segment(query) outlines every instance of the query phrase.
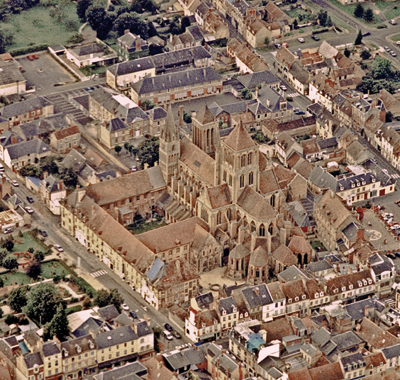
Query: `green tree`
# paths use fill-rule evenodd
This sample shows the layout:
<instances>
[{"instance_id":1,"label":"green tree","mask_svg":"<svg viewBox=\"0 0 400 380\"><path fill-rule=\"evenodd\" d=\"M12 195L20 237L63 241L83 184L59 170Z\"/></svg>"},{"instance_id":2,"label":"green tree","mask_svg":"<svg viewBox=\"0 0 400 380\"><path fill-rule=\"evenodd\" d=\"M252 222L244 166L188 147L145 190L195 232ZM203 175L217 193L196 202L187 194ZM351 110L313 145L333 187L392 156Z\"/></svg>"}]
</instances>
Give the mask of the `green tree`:
<instances>
[{"instance_id":1,"label":"green tree","mask_svg":"<svg viewBox=\"0 0 400 380\"><path fill-rule=\"evenodd\" d=\"M362 18L364 14L364 10L363 6L359 3L358 3L354 11L354 16L358 18Z\"/></svg>"},{"instance_id":2,"label":"green tree","mask_svg":"<svg viewBox=\"0 0 400 380\"><path fill-rule=\"evenodd\" d=\"M385 117L385 122L389 123L393 121L393 116L392 112L388 111L387 110Z\"/></svg>"},{"instance_id":3,"label":"green tree","mask_svg":"<svg viewBox=\"0 0 400 380\"><path fill-rule=\"evenodd\" d=\"M103 20L106 16L106 12L104 8L92 5L87 9L85 16L86 14L86 19L92 29L96 31L100 26L102 24Z\"/></svg>"},{"instance_id":4,"label":"green tree","mask_svg":"<svg viewBox=\"0 0 400 380\"><path fill-rule=\"evenodd\" d=\"M42 251L36 251L33 256L34 258L34 260L41 262L44 260L44 255Z\"/></svg>"},{"instance_id":5,"label":"green tree","mask_svg":"<svg viewBox=\"0 0 400 380\"><path fill-rule=\"evenodd\" d=\"M129 151L130 146L131 146L129 142L125 142L124 145L124 149L128 151Z\"/></svg>"},{"instance_id":6,"label":"green tree","mask_svg":"<svg viewBox=\"0 0 400 380\"><path fill-rule=\"evenodd\" d=\"M104 17L102 22L99 26L96 32L97 32L97 37L102 40L107 38L107 36L112 29L115 21L116 19L116 15L112 13L107 13Z\"/></svg>"},{"instance_id":7,"label":"green tree","mask_svg":"<svg viewBox=\"0 0 400 380\"><path fill-rule=\"evenodd\" d=\"M363 16L364 20L367 22L372 22L374 19L374 14L372 10L372 8L371 10L370 8L366 10Z\"/></svg>"},{"instance_id":8,"label":"green tree","mask_svg":"<svg viewBox=\"0 0 400 380\"><path fill-rule=\"evenodd\" d=\"M363 38L361 30L359 30L355 41L355 45L359 45L362 44L362 38Z\"/></svg>"},{"instance_id":9,"label":"green tree","mask_svg":"<svg viewBox=\"0 0 400 380\"><path fill-rule=\"evenodd\" d=\"M366 60L370 58L371 57L371 53L367 50L365 49L360 53L360 57L364 60Z\"/></svg>"},{"instance_id":10,"label":"green tree","mask_svg":"<svg viewBox=\"0 0 400 380\"><path fill-rule=\"evenodd\" d=\"M30 278L36 279L41 275L42 271L42 263L39 261L34 260L28 265L26 273Z\"/></svg>"},{"instance_id":11,"label":"green tree","mask_svg":"<svg viewBox=\"0 0 400 380\"><path fill-rule=\"evenodd\" d=\"M46 324L44 328L44 336L45 340L53 338L55 336L62 341L69 335L69 330L68 328L69 322L65 312L65 310L62 304L59 304L57 308L56 313L49 323Z\"/></svg>"},{"instance_id":12,"label":"green tree","mask_svg":"<svg viewBox=\"0 0 400 380\"><path fill-rule=\"evenodd\" d=\"M120 313L121 309L121 306L124 302L124 300L118 289L115 288L111 290L109 298L109 304L113 304L117 309Z\"/></svg>"},{"instance_id":13,"label":"green tree","mask_svg":"<svg viewBox=\"0 0 400 380\"><path fill-rule=\"evenodd\" d=\"M350 49L349 51L347 47L346 47L343 54L348 58L349 58L351 54Z\"/></svg>"},{"instance_id":14,"label":"green tree","mask_svg":"<svg viewBox=\"0 0 400 380\"><path fill-rule=\"evenodd\" d=\"M327 20L328 18L327 11L325 11L321 10L318 14L317 18L321 26L326 26Z\"/></svg>"},{"instance_id":15,"label":"green tree","mask_svg":"<svg viewBox=\"0 0 400 380\"><path fill-rule=\"evenodd\" d=\"M100 289L97 293L97 295L94 301L96 305L97 305L100 307L104 307L109 305L109 301L110 293L105 289Z\"/></svg>"},{"instance_id":16,"label":"green tree","mask_svg":"<svg viewBox=\"0 0 400 380\"><path fill-rule=\"evenodd\" d=\"M388 60L384 58L380 57L377 57L374 61L371 66L371 73L373 78L376 79L392 79L396 76L396 72L393 68L392 63Z\"/></svg>"},{"instance_id":17,"label":"green tree","mask_svg":"<svg viewBox=\"0 0 400 380\"><path fill-rule=\"evenodd\" d=\"M298 29L298 21L296 18L293 23L293 27L294 29Z\"/></svg>"},{"instance_id":18,"label":"green tree","mask_svg":"<svg viewBox=\"0 0 400 380\"><path fill-rule=\"evenodd\" d=\"M122 151L122 147L118 145L117 146L116 145L114 149L115 151L118 155L118 157L121 151Z\"/></svg>"},{"instance_id":19,"label":"green tree","mask_svg":"<svg viewBox=\"0 0 400 380\"><path fill-rule=\"evenodd\" d=\"M176 21L172 21L170 24L169 28L169 32L173 35L177 35L181 33L181 29L177 22Z\"/></svg>"},{"instance_id":20,"label":"green tree","mask_svg":"<svg viewBox=\"0 0 400 380\"><path fill-rule=\"evenodd\" d=\"M27 287L23 287L13 288L9 294L8 300L8 304L15 312L20 313L25 306L26 306L28 298L27 297Z\"/></svg>"},{"instance_id":21,"label":"green tree","mask_svg":"<svg viewBox=\"0 0 400 380\"><path fill-rule=\"evenodd\" d=\"M3 261L8 255L8 252L3 250L4 251L0 251L0 264L2 267Z\"/></svg>"},{"instance_id":22,"label":"green tree","mask_svg":"<svg viewBox=\"0 0 400 380\"><path fill-rule=\"evenodd\" d=\"M151 100L146 99L141 102L141 108L146 111L146 110L150 110L154 108L155 106L155 104L150 101Z\"/></svg>"},{"instance_id":23,"label":"green tree","mask_svg":"<svg viewBox=\"0 0 400 380\"><path fill-rule=\"evenodd\" d=\"M137 152L138 154L138 149L133 145L132 144L129 148L129 152L132 153L130 154L136 156Z\"/></svg>"},{"instance_id":24,"label":"green tree","mask_svg":"<svg viewBox=\"0 0 400 380\"><path fill-rule=\"evenodd\" d=\"M40 177L41 173L42 175L42 170L41 168L36 166L37 165L30 164L28 164L24 166L19 170L19 174L20 174L25 177L27 176L36 177Z\"/></svg>"},{"instance_id":25,"label":"green tree","mask_svg":"<svg viewBox=\"0 0 400 380\"><path fill-rule=\"evenodd\" d=\"M7 256L3 261L2 266L6 269L13 271L17 269L18 269L19 266L16 258L12 256Z\"/></svg>"},{"instance_id":26,"label":"green tree","mask_svg":"<svg viewBox=\"0 0 400 380\"><path fill-rule=\"evenodd\" d=\"M190 20L188 16L184 16L181 20L181 32L183 33L187 30L185 29L191 25Z\"/></svg>"},{"instance_id":27,"label":"green tree","mask_svg":"<svg viewBox=\"0 0 400 380\"><path fill-rule=\"evenodd\" d=\"M78 0L77 4L76 9L77 14L81 22L86 22L86 12L89 7L92 6L92 0Z\"/></svg>"},{"instance_id":28,"label":"green tree","mask_svg":"<svg viewBox=\"0 0 400 380\"><path fill-rule=\"evenodd\" d=\"M159 159L159 140L158 138L153 136L153 137L142 142L139 146L138 152L138 156L142 164L146 163L150 166L154 166L154 163L158 161Z\"/></svg>"},{"instance_id":29,"label":"green tree","mask_svg":"<svg viewBox=\"0 0 400 380\"><path fill-rule=\"evenodd\" d=\"M270 42L270 41L269 37L265 37L264 42L264 43L266 46L267 48L269 46Z\"/></svg>"},{"instance_id":30,"label":"green tree","mask_svg":"<svg viewBox=\"0 0 400 380\"><path fill-rule=\"evenodd\" d=\"M188 113L184 112L183 117L184 122L188 124L192 123L192 115Z\"/></svg>"},{"instance_id":31,"label":"green tree","mask_svg":"<svg viewBox=\"0 0 400 380\"><path fill-rule=\"evenodd\" d=\"M4 287L4 281L2 277L0 277L0 288Z\"/></svg>"},{"instance_id":32,"label":"green tree","mask_svg":"<svg viewBox=\"0 0 400 380\"><path fill-rule=\"evenodd\" d=\"M31 253L32 255L34 252L34 248L33 247L29 247L27 250L27 252Z\"/></svg>"},{"instance_id":33,"label":"green tree","mask_svg":"<svg viewBox=\"0 0 400 380\"><path fill-rule=\"evenodd\" d=\"M24 310L29 317L33 318L43 324L50 322L57 311L59 305L62 304L62 299L57 289L54 284L48 283L42 283L32 288L30 292L27 304Z\"/></svg>"}]
</instances>

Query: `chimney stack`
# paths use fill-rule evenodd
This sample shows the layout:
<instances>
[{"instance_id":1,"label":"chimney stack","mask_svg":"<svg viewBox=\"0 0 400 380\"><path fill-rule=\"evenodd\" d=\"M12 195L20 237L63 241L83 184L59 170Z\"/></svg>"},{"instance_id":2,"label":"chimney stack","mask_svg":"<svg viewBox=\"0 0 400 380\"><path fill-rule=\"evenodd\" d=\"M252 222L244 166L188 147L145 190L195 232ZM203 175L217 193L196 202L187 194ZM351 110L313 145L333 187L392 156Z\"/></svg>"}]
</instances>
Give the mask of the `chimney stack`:
<instances>
[{"instance_id":1,"label":"chimney stack","mask_svg":"<svg viewBox=\"0 0 400 380\"><path fill-rule=\"evenodd\" d=\"M183 105L180 105L179 108L179 126L181 127L183 124L183 119L184 109Z\"/></svg>"},{"instance_id":2,"label":"chimney stack","mask_svg":"<svg viewBox=\"0 0 400 380\"><path fill-rule=\"evenodd\" d=\"M46 179L47 179L48 175L48 173L49 172L45 171L43 173L43 178Z\"/></svg>"},{"instance_id":3,"label":"chimney stack","mask_svg":"<svg viewBox=\"0 0 400 380\"><path fill-rule=\"evenodd\" d=\"M58 190L63 190L63 184L64 186L63 180L59 180L58 183Z\"/></svg>"},{"instance_id":4,"label":"chimney stack","mask_svg":"<svg viewBox=\"0 0 400 380\"><path fill-rule=\"evenodd\" d=\"M270 106L270 99L268 99L270 98L266 99L266 107L269 108Z\"/></svg>"}]
</instances>

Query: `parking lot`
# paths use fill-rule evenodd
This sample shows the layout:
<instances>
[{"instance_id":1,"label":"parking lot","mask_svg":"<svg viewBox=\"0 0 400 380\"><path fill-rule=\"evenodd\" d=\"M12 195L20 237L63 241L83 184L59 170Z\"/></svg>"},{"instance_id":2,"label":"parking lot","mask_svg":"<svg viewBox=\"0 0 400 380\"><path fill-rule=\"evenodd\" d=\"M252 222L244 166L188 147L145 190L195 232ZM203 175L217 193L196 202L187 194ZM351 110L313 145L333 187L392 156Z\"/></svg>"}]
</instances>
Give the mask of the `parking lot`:
<instances>
[{"instance_id":1,"label":"parking lot","mask_svg":"<svg viewBox=\"0 0 400 380\"><path fill-rule=\"evenodd\" d=\"M16 59L22 68L22 72L27 81L27 87L36 86L36 94L40 95L42 93L48 93L57 88L53 85L63 83L73 83L77 79L52 58L50 54L42 52L43 53L36 53L38 58L31 61L26 57Z\"/></svg>"}]
</instances>

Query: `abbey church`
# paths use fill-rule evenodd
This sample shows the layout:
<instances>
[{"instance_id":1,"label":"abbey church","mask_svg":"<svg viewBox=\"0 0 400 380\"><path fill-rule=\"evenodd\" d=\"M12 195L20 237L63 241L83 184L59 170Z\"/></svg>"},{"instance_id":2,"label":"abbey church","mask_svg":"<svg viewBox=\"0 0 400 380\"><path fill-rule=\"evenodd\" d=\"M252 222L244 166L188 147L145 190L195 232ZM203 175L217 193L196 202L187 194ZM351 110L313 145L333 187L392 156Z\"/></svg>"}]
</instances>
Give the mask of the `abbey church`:
<instances>
[{"instance_id":1,"label":"abbey church","mask_svg":"<svg viewBox=\"0 0 400 380\"><path fill-rule=\"evenodd\" d=\"M273 162L270 158L262 153L245 128L239 123L226 138L220 138L219 125L209 108L205 106L193 117L192 142L186 137L181 138L170 107L160 139L159 165L168 189L169 199L164 208L166 220L172 223L196 216L208 224L210 231L223 248L223 262L228 266L227 275L234 279L244 279L253 284L262 283L268 279L270 269L281 271L293 264L304 265L311 261L312 249L301 229L293 226L291 222L284 217L284 203L305 198L307 194L307 181L299 174ZM209 270L214 268L203 268Z\"/></svg>"}]
</instances>

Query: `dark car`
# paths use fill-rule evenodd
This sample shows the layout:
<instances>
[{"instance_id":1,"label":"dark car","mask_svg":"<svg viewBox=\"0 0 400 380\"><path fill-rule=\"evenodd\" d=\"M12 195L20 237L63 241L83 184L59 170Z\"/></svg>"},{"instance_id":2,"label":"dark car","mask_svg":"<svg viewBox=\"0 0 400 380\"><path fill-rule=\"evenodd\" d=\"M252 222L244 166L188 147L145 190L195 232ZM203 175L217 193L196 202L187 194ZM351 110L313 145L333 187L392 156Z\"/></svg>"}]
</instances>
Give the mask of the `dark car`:
<instances>
[{"instance_id":1,"label":"dark car","mask_svg":"<svg viewBox=\"0 0 400 380\"><path fill-rule=\"evenodd\" d=\"M132 318L134 319L138 319L138 318L137 314L133 311L132 311L129 313Z\"/></svg>"},{"instance_id":2,"label":"dark car","mask_svg":"<svg viewBox=\"0 0 400 380\"><path fill-rule=\"evenodd\" d=\"M31 197L27 196L27 199L29 203L34 203L34 199Z\"/></svg>"},{"instance_id":3,"label":"dark car","mask_svg":"<svg viewBox=\"0 0 400 380\"><path fill-rule=\"evenodd\" d=\"M167 323L165 324L164 325L165 329L171 332L173 331L173 330L172 326Z\"/></svg>"},{"instance_id":4,"label":"dark car","mask_svg":"<svg viewBox=\"0 0 400 380\"><path fill-rule=\"evenodd\" d=\"M311 38L316 41L319 41L320 40L318 36L314 35L312 35Z\"/></svg>"},{"instance_id":5,"label":"dark car","mask_svg":"<svg viewBox=\"0 0 400 380\"><path fill-rule=\"evenodd\" d=\"M41 230L40 232L43 237L47 237L48 235L46 231L45 230Z\"/></svg>"},{"instance_id":6,"label":"dark car","mask_svg":"<svg viewBox=\"0 0 400 380\"><path fill-rule=\"evenodd\" d=\"M171 334L177 339L181 339L181 337L182 337L180 333L176 331L171 331Z\"/></svg>"}]
</instances>

